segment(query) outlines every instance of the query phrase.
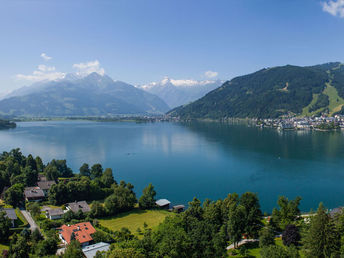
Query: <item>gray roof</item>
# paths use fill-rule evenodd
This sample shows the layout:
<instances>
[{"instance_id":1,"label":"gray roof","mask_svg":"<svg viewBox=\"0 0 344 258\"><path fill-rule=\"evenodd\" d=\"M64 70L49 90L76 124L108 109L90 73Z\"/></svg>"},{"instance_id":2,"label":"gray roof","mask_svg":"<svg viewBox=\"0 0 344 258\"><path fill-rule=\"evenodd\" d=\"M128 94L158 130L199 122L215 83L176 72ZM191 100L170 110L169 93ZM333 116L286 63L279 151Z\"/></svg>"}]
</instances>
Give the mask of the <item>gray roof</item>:
<instances>
[{"instance_id":1,"label":"gray roof","mask_svg":"<svg viewBox=\"0 0 344 258\"><path fill-rule=\"evenodd\" d=\"M10 208L3 208L5 209L0 209L0 212L4 212L6 213L6 217L7 217L12 220L16 220L17 218L17 216L14 209Z\"/></svg>"},{"instance_id":2,"label":"gray roof","mask_svg":"<svg viewBox=\"0 0 344 258\"><path fill-rule=\"evenodd\" d=\"M97 251L105 251L105 252L109 250L110 246L110 244L102 242L99 242L99 243L87 246L83 248L82 249L82 250L84 254L87 258L92 258L96 255Z\"/></svg>"},{"instance_id":3,"label":"gray roof","mask_svg":"<svg viewBox=\"0 0 344 258\"><path fill-rule=\"evenodd\" d=\"M177 205L173 206L173 209L183 209L186 207L183 205Z\"/></svg>"},{"instance_id":4,"label":"gray roof","mask_svg":"<svg viewBox=\"0 0 344 258\"><path fill-rule=\"evenodd\" d=\"M343 207L339 207L332 209L330 212L330 216L333 217L338 215L342 213L343 211Z\"/></svg>"},{"instance_id":5,"label":"gray roof","mask_svg":"<svg viewBox=\"0 0 344 258\"><path fill-rule=\"evenodd\" d=\"M45 195L44 194L43 190L42 190L38 187L27 187L26 189L25 187L24 194L26 198L44 198Z\"/></svg>"},{"instance_id":6,"label":"gray roof","mask_svg":"<svg viewBox=\"0 0 344 258\"><path fill-rule=\"evenodd\" d=\"M166 199L160 199L156 201L156 205L161 206L165 206L171 204L169 203L171 202Z\"/></svg>"},{"instance_id":7,"label":"gray roof","mask_svg":"<svg viewBox=\"0 0 344 258\"><path fill-rule=\"evenodd\" d=\"M80 201L78 202L68 203L68 205L71 210L76 213L77 212L80 210L83 212L89 212L91 210L89 206L86 202L87 201Z\"/></svg>"},{"instance_id":8,"label":"gray roof","mask_svg":"<svg viewBox=\"0 0 344 258\"><path fill-rule=\"evenodd\" d=\"M55 209L51 209L47 210L48 215L50 216L54 216L63 215L64 213L62 209L61 208L57 208Z\"/></svg>"},{"instance_id":9,"label":"gray roof","mask_svg":"<svg viewBox=\"0 0 344 258\"><path fill-rule=\"evenodd\" d=\"M38 187L43 190L48 190L50 189L52 185L56 184L56 182L54 181L39 181L41 182L37 182Z\"/></svg>"}]
</instances>

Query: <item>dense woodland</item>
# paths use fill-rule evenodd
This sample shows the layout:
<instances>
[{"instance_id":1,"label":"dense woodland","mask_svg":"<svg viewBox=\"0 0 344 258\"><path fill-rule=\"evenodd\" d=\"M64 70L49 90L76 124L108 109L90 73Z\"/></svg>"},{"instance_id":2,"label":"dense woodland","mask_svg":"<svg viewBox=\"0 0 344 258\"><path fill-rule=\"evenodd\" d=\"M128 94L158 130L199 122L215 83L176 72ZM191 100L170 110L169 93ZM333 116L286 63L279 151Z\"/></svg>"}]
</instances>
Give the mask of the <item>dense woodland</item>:
<instances>
[{"instance_id":1,"label":"dense woodland","mask_svg":"<svg viewBox=\"0 0 344 258\"><path fill-rule=\"evenodd\" d=\"M141 197L137 200L133 185L124 182L116 183L111 169L103 169L99 163L90 167L86 162L81 166L78 174L74 174L67 164L65 160L53 160L45 165L39 157L35 158L31 155L25 156L18 149L0 154L0 190L9 186L4 195L5 202L14 206L26 206L40 226L44 236L37 230L31 233L28 229L10 229L10 221L0 211L0 243L9 243L9 257L41 257L54 256L59 244L56 228L67 223L73 224L78 222L89 221L98 229L94 236L95 243L101 241L111 243L111 250L105 254L98 254L98 257L225 257L233 255L240 257L249 257L249 245L238 245L242 239L260 239L253 244L259 249L261 257L328 257L342 257L344 253L344 213L340 210L335 214L330 214L321 203L316 213L302 217L299 207L302 198L290 200L283 196L278 199L277 206L269 216L262 213L257 195L249 192L240 195L233 193L222 199L216 201L206 200L202 203L196 197L190 202L186 211L178 214L171 213L157 228L151 229L145 226L139 230L140 238L124 227L119 231L112 231L100 225L97 219L131 210L137 205L141 209L154 209L156 193L151 183L144 189ZM92 203L90 212L86 214L66 212L61 219L54 221L40 218L40 203L23 203L23 187L36 185L38 173L42 173L58 183L51 188L46 204L61 205L74 200L86 200ZM82 257L80 245L73 240L62 257ZM282 234L283 245L276 245L275 236ZM226 249L231 243L235 248L228 251Z\"/></svg>"},{"instance_id":2,"label":"dense woodland","mask_svg":"<svg viewBox=\"0 0 344 258\"><path fill-rule=\"evenodd\" d=\"M328 63L328 64L306 67L301 67L288 65L280 67L267 68L248 75L237 77L225 83L219 88L209 93L204 97L190 104L175 109L169 112L170 115L180 117L184 119L203 118L220 119L228 117L248 118L275 118L290 113L297 114L301 114L303 108L308 106L311 102L314 94L319 94L317 101L311 108L311 112L329 105L328 96L322 94L327 82L332 81L332 85L336 88L340 97L344 97L344 67L339 63Z\"/></svg>"}]
</instances>

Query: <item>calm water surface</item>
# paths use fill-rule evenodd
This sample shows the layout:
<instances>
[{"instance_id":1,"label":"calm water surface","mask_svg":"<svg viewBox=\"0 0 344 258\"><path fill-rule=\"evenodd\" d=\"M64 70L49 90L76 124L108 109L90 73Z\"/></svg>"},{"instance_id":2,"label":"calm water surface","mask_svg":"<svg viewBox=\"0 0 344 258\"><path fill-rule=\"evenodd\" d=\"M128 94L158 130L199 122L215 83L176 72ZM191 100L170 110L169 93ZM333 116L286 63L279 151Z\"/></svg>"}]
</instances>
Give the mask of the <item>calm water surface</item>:
<instances>
[{"instance_id":1,"label":"calm water surface","mask_svg":"<svg viewBox=\"0 0 344 258\"><path fill-rule=\"evenodd\" d=\"M147 184L152 182L158 193L158 198L167 198L174 204L185 204L195 196L203 200L207 198L214 199L223 198L229 193L250 191L258 193L264 211L269 211L276 206L278 195L284 195L290 198L300 195L302 199L302 210L315 209L321 200L329 208L344 205L344 136L342 132L309 132L295 131L281 132L271 129L262 129L240 125L233 125L214 123L192 123L188 124L168 123L141 124L131 123L61 122L20 122L15 130L0 131L0 151L8 151L13 148L20 147L23 153L41 156L45 162L54 158L65 159L75 172L85 162L90 164L101 163L105 167L112 167L117 181L123 180L133 183L138 196Z\"/></svg>"}]
</instances>

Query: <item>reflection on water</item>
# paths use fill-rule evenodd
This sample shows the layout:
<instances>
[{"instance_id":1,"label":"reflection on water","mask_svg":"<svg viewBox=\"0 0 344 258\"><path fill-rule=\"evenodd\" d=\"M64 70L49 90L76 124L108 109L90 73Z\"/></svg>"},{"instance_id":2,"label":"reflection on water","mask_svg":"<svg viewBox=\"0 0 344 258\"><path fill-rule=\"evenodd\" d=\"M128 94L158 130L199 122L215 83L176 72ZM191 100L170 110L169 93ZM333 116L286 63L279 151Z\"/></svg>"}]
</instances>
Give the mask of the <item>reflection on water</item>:
<instances>
[{"instance_id":1,"label":"reflection on water","mask_svg":"<svg viewBox=\"0 0 344 258\"><path fill-rule=\"evenodd\" d=\"M92 164L99 162L106 167L112 167L117 180L123 179L134 184L139 196L144 186L151 182L156 186L159 197L169 198L173 203L185 203L194 197L215 199L225 197L227 193L251 191L258 193L264 210L270 211L275 205L278 195L285 195L292 198L298 195L303 197L302 208L306 210L317 207L318 202L322 201L329 207L344 205L344 200L340 199L344 192L342 185L344 178L343 174L344 138L342 132L286 131L281 132L276 130L216 123L189 123L183 124L167 123L146 124L77 122L47 122L19 123L17 129L6 131L0 131L0 151L6 151L19 146L25 154L40 155L46 163L53 158L66 159L75 172L85 162Z\"/></svg>"}]
</instances>

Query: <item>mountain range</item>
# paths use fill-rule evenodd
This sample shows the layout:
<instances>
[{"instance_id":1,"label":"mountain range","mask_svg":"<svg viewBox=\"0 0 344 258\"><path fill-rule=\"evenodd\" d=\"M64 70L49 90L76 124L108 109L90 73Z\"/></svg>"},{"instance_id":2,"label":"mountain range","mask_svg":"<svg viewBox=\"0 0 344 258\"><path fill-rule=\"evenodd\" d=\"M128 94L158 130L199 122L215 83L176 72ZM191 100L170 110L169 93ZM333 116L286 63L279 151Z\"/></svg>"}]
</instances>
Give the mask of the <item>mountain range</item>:
<instances>
[{"instance_id":1,"label":"mountain range","mask_svg":"<svg viewBox=\"0 0 344 258\"><path fill-rule=\"evenodd\" d=\"M169 110L168 105L160 98L124 82L112 80L109 76L96 73L92 73L83 78L78 77L71 74L60 80L36 83L31 86L22 88L13 92L0 101L0 114L14 116L48 117L57 116L97 116L120 115L145 115L162 114Z\"/></svg>"},{"instance_id":2,"label":"mountain range","mask_svg":"<svg viewBox=\"0 0 344 258\"><path fill-rule=\"evenodd\" d=\"M179 117L183 119L220 119L233 117L242 118L274 118L288 114L305 116L318 115L325 113L332 115L338 113L344 113L344 64L336 62L319 65L303 67L290 65L270 68L265 68L254 73L238 77L226 82L220 87L210 92L203 97L190 104L181 106L171 110L168 114L174 117Z\"/></svg>"},{"instance_id":3,"label":"mountain range","mask_svg":"<svg viewBox=\"0 0 344 258\"><path fill-rule=\"evenodd\" d=\"M165 77L162 81L158 82L154 82L147 84L138 86L138 88L142 89L159 97L165 101L171 109L181 105L187 104L196 100L202 97L207 93L217 88L222 85L224 81L216 80L206 80L202 81L192 80L176 80Z\"/></svg>"}]
</instances>

